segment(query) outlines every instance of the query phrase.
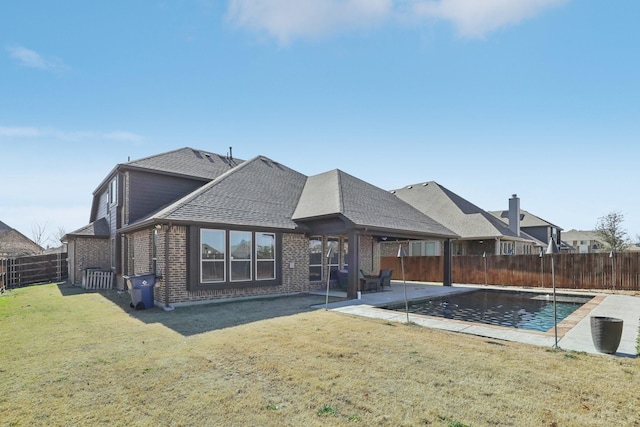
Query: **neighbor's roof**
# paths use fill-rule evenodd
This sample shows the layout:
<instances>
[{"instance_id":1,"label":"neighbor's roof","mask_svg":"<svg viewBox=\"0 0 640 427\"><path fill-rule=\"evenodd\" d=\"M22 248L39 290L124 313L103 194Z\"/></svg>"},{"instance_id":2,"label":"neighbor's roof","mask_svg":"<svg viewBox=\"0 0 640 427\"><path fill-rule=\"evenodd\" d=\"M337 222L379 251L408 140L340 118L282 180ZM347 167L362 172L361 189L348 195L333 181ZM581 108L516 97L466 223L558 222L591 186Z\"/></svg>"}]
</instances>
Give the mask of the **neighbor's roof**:
<instances>
[{"instance_id":1,"label":"neighbor's roof","mask_svg":"<svg viewBox=\"0 0 640 427\"><path fill-rule=\"evenodd\" d=\"M603 240L596 231L586 230L577 230L573 229L568 231L564 231L561 236L563 241L569 242L574 241L598 241Z\"/></svg>"},{"instance_id":2,"label":"neighbor's roof","mask_svg":"<svg viewBox=\"0 0 640 427\"><path fill-rule=\"evenodd\" d=\"M517 236L504 222L434 181L430 181L408 186L392 191L397 197L413 206L417 209L460 235L461 239L482 239L497 238L515 240L521 239L536 240L527 235Z\"/></svg>"},{"instance_id":3,"label":"neighbor's roof","mask_svg":"<svg viewBox=\"0 0 640 427\"><path fill-rule=\"evenodd\" d=\"M111 171L94 191L94 195L100 192L103 187L109 182L116 171L122 169L139 170L171 175L182 176L207 181L214 179L243 162L243 160L232 158L202 150L186 147L183 148L119 164Z\"/></svg>"},{"instance_id":4,"label":"neighbor's roof","mask_svg":"<svg viewBox=\"0 0 640 427\"><path fill-rule=\"evenodd\" d=\"M299 227L291 218L305 184L306 176L262 155L241 164L190 194L131 226L136 227L149 223L155 223L168 221L178 223L202 223L286 229L298 229Z\"/></svg>"},{"instance_id":5,"label":"neighbor's roof","mask_svg":"<svg viewBox=\"0 0 640 427\"><path fill-rule=\"evenodd\" d=\"M540 218L522 209L520 211L521 215L520 226L523 227L553 227L561 231L563 230L556 225ZM501 211L488 211L493 215L498 218L502 221L508 224L509 210L503 210Z\"/></svg>"},{"instance_id":6,"label":"neighbor's roof","mask_svg":"<svg viewBox=\"0 0 640 427\"><path fill-rule=\"evenodd\" d=\"M2 234L8 232L12 230L12 228L1 221L0 222L0 234Z\"/></svg>"},{"instance_id":7,"label":"neighbor's roof","mask_svg":"<svg viewBox=\"0 0 640 427\"><path fill-rule=\"evenodd\" d=\"M449 238L454 238L458 237L456 233L404 202L399 202L395 196L384 190L337 169L308 178L302 196L293 216L294 220L304 220L319 219L339 215L347 219L357 226L377 229L381 232L409 232L425 235Z\"/></svg>"},{"instance_id":8,"label":"neighbor's roof","mask_svg":"<svg viewBox=\"0 0 640 427\"><path fill-rule=\"evenodd\" d=\"M61 240L64 241L69 237L110 238L110 233L109 226L105 218L102 218L74 231L66 234Z\"/></svg>"}]
</instances>

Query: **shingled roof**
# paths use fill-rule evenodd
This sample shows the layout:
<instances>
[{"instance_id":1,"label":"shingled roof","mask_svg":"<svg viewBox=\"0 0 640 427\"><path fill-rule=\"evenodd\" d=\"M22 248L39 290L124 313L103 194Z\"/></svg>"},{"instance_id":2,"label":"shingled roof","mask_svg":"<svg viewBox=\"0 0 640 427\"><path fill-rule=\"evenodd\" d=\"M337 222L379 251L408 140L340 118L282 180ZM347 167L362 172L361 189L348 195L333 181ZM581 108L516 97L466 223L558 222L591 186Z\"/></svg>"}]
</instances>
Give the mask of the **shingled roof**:
<instances>
[{"instance_id":1,"label":"shingled roof","mask_svg":"<svg viewBox=\"0 0 640 427\"><path fill-rule=\"evenodd\" d=\"M520 224L521 227L554 227L562 231L563 229L554 224L551 223L526 211L521 209L520 211L521 215ZM509 210L502 210L500 211L490 211L491 214L500 220L508 224L509 218Z\"/></svg>"},{"instance_id":2,"label":"shingled roof","mask_svg":"<svg viewBox=\"0 0 640 427\"><path fill-rule=\"evenodd\" d=\"M460 239L502 238L517 239L524 237L531 239L527 236L518 236L502 221L491 214L456 194L434 181L430 181L408 186L392 191L396 196L460 235Z\"/></svg>"},{"instance_id":3,"label":"shingled roof","mask_svg":"<svg viewBox=\"0 0 640 427\"><path fill-rule=\"evenodd\" d=\"M99 238L110 238L110 233L109 226L105 218L102 218L85 226L75 231L66 234L61 240L66 240L70 237L76 237Z\"/></svg>"},{"instance_id":4,"label":"shingled roof","mask_svg":"<svg viewBox=\"0 0 640 427\"><path fill-rule=\"evenodd\" d=\"M350 221L357 226L376 229L381 232L402 233L410 232L424 235L453 238L458 237L456 233L416 209L408 204L398 200L395 196L387 191L359 179L337 169L308 178L302 196L294 213L293 219L299 221L325 218L338 215Z\"/></svg>"},{"instance_id":5,"label":"shingled roof","mask_svg":"<svg viewBox=\"0 0 640 427\"><path fill-rule=\"evenodd\" d=\"M131 229L164 222L213 224L295 230L306 230L305 222L332 217L339 217L351 223L357 228L365 228L382 233L403 235L407 234L448 238L456 238L456 234L404 202L399 202L397 198L385 190L376 187L339 170L335 170L314 176L308 177L264 156L259 156L241 164L185 197L124 229Z\"/></svg>"},{"instance_id":6,"label":"shingled roof","mask_svg":"<svg viewBox=\"0 0 640 427\"><path fill-rule=\"evenodd\" d=\"M2 234L8 232L12 230L12 228L1 221L0 222L0 234Z\"/></svg>"},{"instance_id":7,"label":"shingled roof","mask_svg":"<svg viewBox=\"0 0 640 427\"><path fill-rule=\"evenodd\" d=\"M300 228L291 218L305 184L306 176L263 156L258 156L227 172L194 192L133 225L137 226L150 222L154 223L167 221L176 222L218 224L244 226L256 226L292 230Z\"/></svg>"},{"instance_id":8,"label":"shingled roof","mask_svg":"<svg viewBox=\"0 0 640 427\"><path fill-rule=\"evenodd\" d=\"M144 169L153 171L200 178L209 180L214 179L227 171L243 162L243 160L231 158L230 157L201 150L187 147L159 154L128 162L123 165L129 168Z\"/></svg>"}]
</instances>

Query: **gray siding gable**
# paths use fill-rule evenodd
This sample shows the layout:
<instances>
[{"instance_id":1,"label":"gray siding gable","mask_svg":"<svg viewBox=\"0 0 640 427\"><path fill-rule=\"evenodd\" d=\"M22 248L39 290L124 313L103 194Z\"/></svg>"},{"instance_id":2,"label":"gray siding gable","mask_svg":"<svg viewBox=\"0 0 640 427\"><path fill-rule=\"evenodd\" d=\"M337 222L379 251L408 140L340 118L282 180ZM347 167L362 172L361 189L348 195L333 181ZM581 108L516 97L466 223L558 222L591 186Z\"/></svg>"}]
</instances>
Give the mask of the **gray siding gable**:
<instances>
[{"instance_id":1,"label":"gray siding gable","mask_svg":"<svg viewBox=\"0 0 640 427\"><path fill-rule=\"evenodd\" d=\"M398 198L408 203L435 220L459 234L462 239L499 238L517 239L523 236L516 236L503 222L484 210L434 181L430 181L411 185L392 191Z\"/></svg>"},{"instance_id":2,"label":"gray siding gable","mask_svg":"<svg viewBox=\"0 0 640 427\"><path fill-rule=\"evenodd\" d=\"M226 226L255 227L291 230L299 230L300 226L291 219L307 177L264 156L259 156L238 166L187 196L149 217L146 221L161 222L165 221L211 224L218 224Z\"/></svg>"},{"instance_id":3,"label":"gray siding gable","mask_svg":"<svg viewBox=\"0 0 640 427\"><path fill-rule=\"evenodd\" d=\"M129 172L129 222L133 223L142 218L143 218L167 205L188 195L204 185L203 182L187 178L176 176L159 175L145 171L140 171L134 170Z\"/></svg>"}]
</instances>

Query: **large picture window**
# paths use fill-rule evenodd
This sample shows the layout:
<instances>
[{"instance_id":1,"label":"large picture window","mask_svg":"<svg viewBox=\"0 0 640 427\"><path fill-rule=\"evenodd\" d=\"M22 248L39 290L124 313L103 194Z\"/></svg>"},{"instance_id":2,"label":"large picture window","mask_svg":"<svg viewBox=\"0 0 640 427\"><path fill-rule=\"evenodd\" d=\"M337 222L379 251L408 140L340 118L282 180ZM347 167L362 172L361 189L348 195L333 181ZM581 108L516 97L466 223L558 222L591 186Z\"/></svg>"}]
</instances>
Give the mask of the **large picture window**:
<instances>
[{"instance_id":1,"label":"large picture window","mask_svg":"<svg viewBox=\"0 0 640 427\"><path fill-rule=\"evenodd\" d=\"M201 248L201 283L223 282L226 280L226 238L224 230L217 230L203 229L200 236Z\"/></svg>"},{"instance_id":2,"label":"large picture window","mask_svg":"<svg viewBox=\"0 0 640 427\"><path fill-rule=\"evenodd\" d=\"M271 233L256 233L256 279L259 280L275 279L275 272L276 262L275 258L276 254L275 239L275 234Z\"/></svg>"},{"instance_id":3,"label":"large picture window","mask_svg":"<svg viewBox=\"0 0 640 427\"><path fill-rule=\"evenodd\" d=\"M191 290L276 285L280 284L277 277L281 274L281 255L282 236L273 232L197 228L193 226L189 235L189 250L200 254L189 258L188 282Z\"/></svg>"},{"instance_id":4,"label":"large picture window","mask_svg":"<svg viewBox=\"0 0 640 427\"><path fill-rule=\"evenodd\" d=\"M251 280L252 276L251 272L252 258L252 249L253 245L252 232L238 231L230 231L230 239L231 281L246 281Z\"/></svg>"}]
</instances>

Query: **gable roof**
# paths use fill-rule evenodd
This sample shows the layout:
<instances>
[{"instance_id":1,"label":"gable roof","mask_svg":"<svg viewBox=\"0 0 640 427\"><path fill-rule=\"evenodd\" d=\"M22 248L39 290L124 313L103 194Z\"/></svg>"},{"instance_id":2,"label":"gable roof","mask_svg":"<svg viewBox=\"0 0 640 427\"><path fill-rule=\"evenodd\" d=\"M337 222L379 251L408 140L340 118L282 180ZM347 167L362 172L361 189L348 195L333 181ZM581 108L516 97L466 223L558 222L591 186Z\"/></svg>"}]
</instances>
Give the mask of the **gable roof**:
<instances>
[{"instance_id":1,"label":"gable roof","mask_svg":"<svg viewBox=\"0 0 640 427\"><path fill-rule=\"evenodd\" d=\"M288 229L292 230L300 228L291 218L305 184L306 176L263 156L258 156L237 166L185 197L132 225L124 228L138 227L145 224L163 222L220 224L242 226L258 226L268 228Z\"/></svg>"},{"instance_id":2,"label":"gable roof","mask_svg":"<svg viewBox=\"0 0 640 427\"><path fill-rule=\"evenodd\" d=\"M527 235L517 236L504 222L434 181L411 185L392 191L397 197L413 206L417 209L460 235L460 239L483 239L496 238L514 240L536 240Z\"/></svg>"},{"instance_id":3,"label":"gable roof","mask_svg":"<svg viewBox=\"0 0 640 427\"><path fill-rule=\"evenodd\" d=\"M357 227L365 227L370 230L375 229L380 232L401 233L408 232L437 237L450 238L458 237L456 233L406 203L399 203L396 197L387 191L359 179L340 170L337 169L317 175L308 178L302 195L293 216L294 220L303 221L334 216L339 216L349 221Z\"/></svg>"},{"instance_id":4,"label":"gable roof","mask_svg":"<svg viewBox=\"0 0 640 427\"><path fill-rule=\"evenodd\" d=\"M13 229L1 221L0 222L0 235L4 233L8 232L12 230Z\"/></svg>"},{"instance_id":5,"label":"gable roof","mask_svg":"<svg viewBox=\"0 0 640 427\"><path fill-rule=\"evenodd\" d=\"M138 170L168 175L181 176L204 181L209 181L219 176L243 162L243 160L212 153L208 151L186 147L175 150L158 154L116 165L113 170L109 173L92 194L96 195L106 186L116 172L123 169Z\"/></svg>"},{"instance_id":6,"label":"gable roof","mask_svg":"<svg viewBox=\"0 0 640 427\"><path fill-rule=\"evenodd\" d=\"M15 256L32 255L40 253L43 249L42 247L23 234L4 223L0 221L0 255L7 256Z\"/></svg>"},{"instance_id":7,"label":"gable roof","mask_svg":"<svg viewBox=\"0 0 640 427\"><path fill-rule=\"evenodd\" d=\"M532 214L520 208L521 217L520 215L520 228L533 227L553 227L561 231L563 230L556 225L551 223ZM488 211L493 215L502 221L508 224L509 210L502 210L500 211Z\"/></svg>"}]
</instances>

